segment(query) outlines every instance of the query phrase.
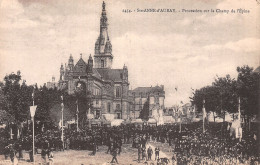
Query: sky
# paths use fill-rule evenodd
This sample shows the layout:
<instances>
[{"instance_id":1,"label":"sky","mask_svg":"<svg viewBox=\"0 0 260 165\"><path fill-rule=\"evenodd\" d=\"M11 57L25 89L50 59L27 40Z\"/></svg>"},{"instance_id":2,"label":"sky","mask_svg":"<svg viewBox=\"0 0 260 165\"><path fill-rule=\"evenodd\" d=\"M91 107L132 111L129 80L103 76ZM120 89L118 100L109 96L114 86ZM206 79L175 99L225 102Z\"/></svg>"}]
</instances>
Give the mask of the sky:
<instances>
[{"instance_id":1,"label":"sky","mask_svg":"<svg viewBox=\"0 0 260 165\"><path fill-rule=\"evenodd\" d=\"M113 68L123 68L124 63L128 67L130 86L130 90L138 87L164 85L165 89L165 106L171 106L182 102L189 102L189 98L192 94L192 89L198 89L212 83L217 76L224 76L229 73L233 79L237 77L236 66L248 65L255 68L260 65L260 3L255 0L200 0L196 1L186 0L165 1L159 0L110 0L106 0L106 7L109 26L108 32L112 44L114 57ZM81 52L83 57L86 62L89 55L94 53L94 46L99 33L99 20L101 15L102 1L98 0L55 0L51 1L43 0L0 0L0 80L2 81L5 75L20 70L23 78L29 85L35 83L42 85L50 80L54 75L57 81L59 77L59 68L61 64L67 63L71 53L76 63L80 56ZM134 12L135 9L175 9L176 13L165 12L161 13L145 12ZM214 13L208 12L198 13L182 12L182 9L214 10ZM216 9L229 10L229 13L216 13ZM249 13L237 13L237 9L249 10ZM122 9L131 9L132 13L124 13ZM235 13L231 13L231 9L235 9Z\"/></svg>"}]
</instances>

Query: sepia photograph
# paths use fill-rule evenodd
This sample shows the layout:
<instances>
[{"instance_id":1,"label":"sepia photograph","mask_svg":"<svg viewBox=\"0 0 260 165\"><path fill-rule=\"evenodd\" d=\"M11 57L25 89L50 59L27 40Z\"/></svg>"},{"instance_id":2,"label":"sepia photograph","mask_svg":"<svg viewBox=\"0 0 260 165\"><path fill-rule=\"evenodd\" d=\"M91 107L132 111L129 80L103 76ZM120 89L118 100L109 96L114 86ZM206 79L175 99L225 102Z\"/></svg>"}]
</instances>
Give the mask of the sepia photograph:
<instances>
[{"instance_id":1,"label":"sepia photograph","mask_svg":"<svg viewBox=\"0 0 260 165\"><path fill-rule=\"evenodd\" d=\"M259 0L121 0L0 0L0 165L161 165L260 165L260 4Z\"/></svg>"}]
</instances>

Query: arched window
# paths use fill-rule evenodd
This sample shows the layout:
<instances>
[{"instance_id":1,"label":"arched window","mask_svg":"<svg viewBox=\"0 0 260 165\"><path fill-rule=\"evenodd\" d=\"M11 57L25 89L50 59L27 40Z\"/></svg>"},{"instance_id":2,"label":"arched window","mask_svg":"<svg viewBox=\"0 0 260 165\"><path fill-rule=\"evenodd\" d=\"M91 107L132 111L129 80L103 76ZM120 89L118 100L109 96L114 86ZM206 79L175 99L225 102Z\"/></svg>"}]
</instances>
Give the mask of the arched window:
<instances>
[{"instance_id":1,"label":"arched window","mask_svg":"<svg viewBox=\"0 0 260 165\"><path fill-rule=\"evenodd\" d=\"M111 104L109 102L107 106L109 106L107 108L109 114L111 111Z\"/></svg>"},{"instance_id":2,"label":"arched window","mask_svg":"<svg viewBox=\"0 0 260 165\"><path fill-rule=\"evenodd\" d=\"M106 67L104 65L104 60L101 60L101 68L102 68Z\"/></svg>"},{"instance_id":3,"label":"arched window","mask_svg":"<svg viewBox=\"0 0 260 165\"><path fill-rule=\"evenodd\" d=\"M116 87L116 96L117 98L121 96L120 89L120 87Z\"/></svg>"},{"instance_id":4,"label":"arched window","mask_svg":"<svg viewBox=\"0 0 260 165\"><path fill-rule=\"evenodd\" d=\"M120 108L120 104L116 104L116 110L122 110Z\"/></svg>"}]
</instances>

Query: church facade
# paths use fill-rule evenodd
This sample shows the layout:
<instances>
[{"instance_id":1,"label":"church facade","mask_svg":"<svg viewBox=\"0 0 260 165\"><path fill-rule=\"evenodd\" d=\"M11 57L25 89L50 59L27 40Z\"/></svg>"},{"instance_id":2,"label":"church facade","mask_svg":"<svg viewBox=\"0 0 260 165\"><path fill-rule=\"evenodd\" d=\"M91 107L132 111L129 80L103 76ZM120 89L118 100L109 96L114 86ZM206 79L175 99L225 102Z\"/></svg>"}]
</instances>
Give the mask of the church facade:
<instances>
[{"instance_id":1,"label":"church facade","mask_svg":"<svg viewBox=\"0 0 260 165\"><path fill-rule=\"evenodd\" d=\"M102 7L102 11L100 21L100 33L96 41L95 45L94 56L89 55L88 60L84 61L81 54L80 58L75 64L71 54L68 60L68 65L65 64L65 66L61 65L60 70L60 77L58 85L58 88L67 90L68 94L75 94L76 91L80 89L90 93L91 97L92 105L92 111L96 119L105 114L114 114L115 118L120 119L138 118L140 116L134 115L136 111L140 111L142 104L136 109L135 101L138 99L132 94L138 91L137 97L140 93L138 87L138 90L129 90L128 72L128 68L124 65L119 69L112 69L113 60L112 47L108 33L108 20L106 14L106 6L103 1ZM160 92L160 96L164 99L164 92ZM159 103L164 104L164 101L157 99ZM145 96L148 98L148 94L144 95L140 95L141 98ZM155 101L150 101L154 104L156 104ZM156 90L156 95L157 97L158 92ZM151 92L151 97L153 94Z\"/></svg>"}]
</instances>

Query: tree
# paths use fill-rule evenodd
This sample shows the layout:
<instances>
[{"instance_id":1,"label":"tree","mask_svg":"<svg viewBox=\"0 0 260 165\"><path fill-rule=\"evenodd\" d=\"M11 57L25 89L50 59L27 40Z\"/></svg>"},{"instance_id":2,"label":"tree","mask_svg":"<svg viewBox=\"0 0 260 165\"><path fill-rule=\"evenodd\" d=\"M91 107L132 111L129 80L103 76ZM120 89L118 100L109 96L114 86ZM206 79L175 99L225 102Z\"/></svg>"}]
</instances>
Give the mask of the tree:
<instances>
[{"instance_id":1,"label":"tree","mask_svg":"<svg viewBox=\"0 0 260 165\"><path fill-rule=\"evenodd\" d=\"M19 70L16 74L12 73L8 75L5 76L4 81L3 92L6 99L6 101L2 107L3 107L6 112L14 117L14 120L17 124L26 120L29 112L29 107L32 100L31 97L31 88L26 85L25 82L21 85L20 84L21 78L21 74Z\"/></svg>"},{"instance_id":2,"label":"tree","mask_svg":"<svg viewBox=\"0 0 260 165\"><path fill-rule=\"evenodd\" d=\"M191 99L192 104L196 106L199 111L201 111L203 106L203 101L205 98L205 105L206 111L212 111L218 113L220 113L220 96L219 89L217 87L213 86L207 86L197 90L195 90L195 92L192 98Z\"/></svg>"},{"instance_id":3,"label":"tree","mask_svg":"<svg viewBox=\"0 0 260 165\"><path fill-rule=\"evenodd\" d=\"M231 113L238 112L238 97L240 97L241 103L241 109L245 114L249 116L256 115L258 112L258 101L259 95L258 97L259 77L259 73L253 72L253 68L246 65L247 66L237 67L238 76L236 80L230 77L230 75L226 75L225 77L217 77L211 86L204 87L195 91L193 97L190 98L193 105L196 105L199 110L203 109L202 108L202 100L205 99L206 101L205 106L206 110L214 111L221 114L221 110L226 111Z\"/></svg>"},{"instance_id":4,"label":"tree","mask_svg":"<svg viewBox=\"0 0 260 165\"><path fill-rule=\"evenodd\" d=\"M241 102L241 110L243 110L245 114L249 116L256 115L258 112L258 97L259 99L257 88L258 90L259 76L258 74L253 72L253 68L246 65L245 66L239 67L237 67L238 76L237 79L237 83L238 95L240 96Z\"/></svg>"},{"instance_id":5,"label":"tree","mask_svg":"<svg viewBox=\"0 0 260 165\"><path fill-rule=\"evenodd\" d=\"M149 118L149 102L150 98L148 97L146 102L144 104L143 108L140 112L139 118L140 118L147 121Z\"/></svg>"},{"instance_id":6,"label":"tree","mask_svg":"<svg viewBox=\"0 0 260 165\"><path fill-rule=\"evenodd\" d=\"M225 77L217 77L213 83L213 86L217 88L219 90L220 106L221 106L220 109L231 113L237 112L238 101L237 86L237 82L236 80L231 78L230 75L226 75Z\"/></svg>"},{"instance_id":7,"label":"tree","mask_svg":"<svg viewBox=\"0 0 260 165\"><path fill-rule=\"evenodd\" d=\"M14 118L12 118L12 116L6 111L8 103L7 100L6 96L4 94L3 87L4 89L4 85L1 81L0 83L0 124L2 124L7 123L11 121L14 122Z\"/></svg>"},{"instance_id":8,"label":"tree","mask_svg":"<svg viewBox=\"0 0 260 165\"><path fill-rule=\"evenodd\" d=\"M210 111L215 112L218 114L222 114L224 111L231 112L237 112L237 100L238 96L237 93L236 80L231 78L229 74L224 77L217 77L213 83L209 86L207 86L195 91L193 97L190 98L193 105L196 105L197 109L201 112L203 104L203 99L205 99L205 105L206 111Z\"/></svg>"}]
</instances>

